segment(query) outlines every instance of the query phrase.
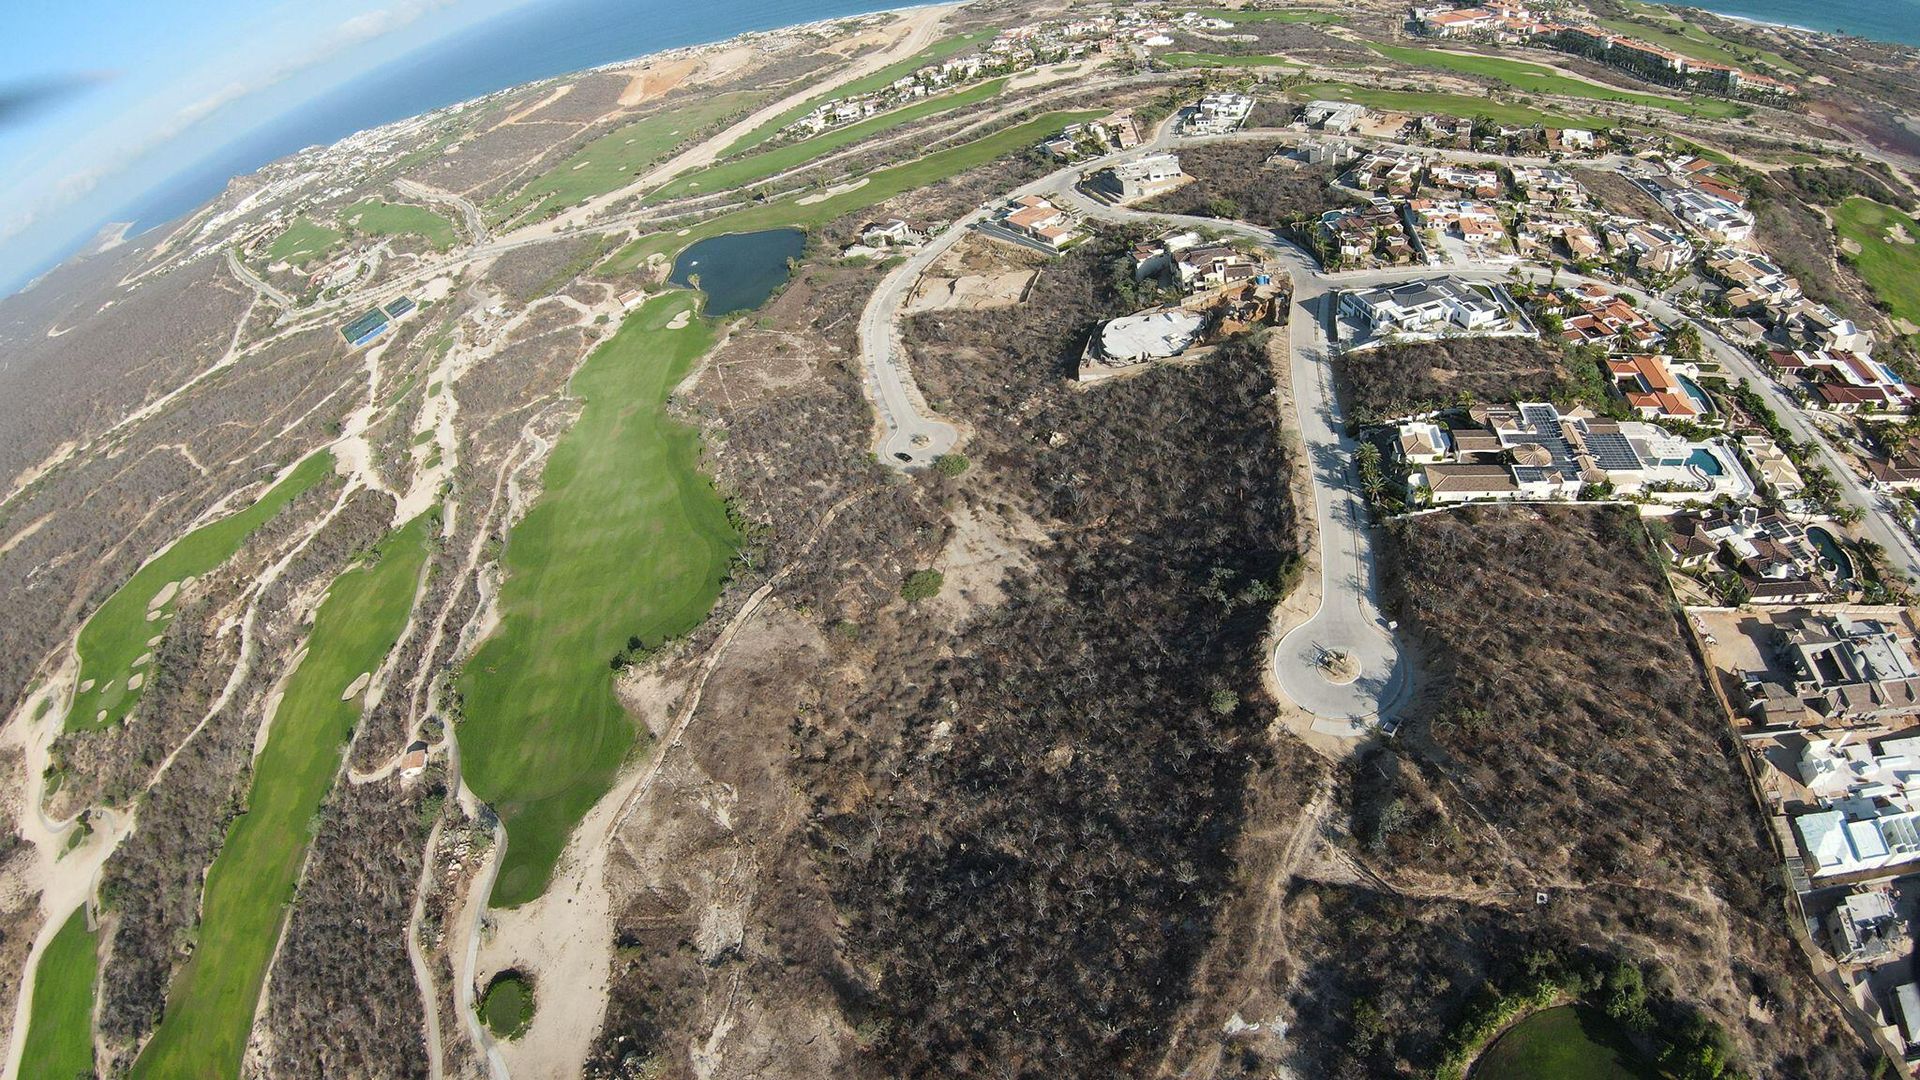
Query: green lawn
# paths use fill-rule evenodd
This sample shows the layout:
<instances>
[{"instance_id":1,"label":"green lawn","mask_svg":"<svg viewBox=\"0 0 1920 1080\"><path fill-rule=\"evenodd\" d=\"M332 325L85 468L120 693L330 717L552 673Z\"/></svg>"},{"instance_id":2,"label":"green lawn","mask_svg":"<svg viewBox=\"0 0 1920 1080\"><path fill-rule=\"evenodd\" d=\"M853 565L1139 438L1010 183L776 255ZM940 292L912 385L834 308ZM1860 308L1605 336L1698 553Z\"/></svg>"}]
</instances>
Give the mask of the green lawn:
<instances>
[{"instance_id":1,"label":"green lawn","mask_svg":"<svg viewBox=\"0 0 1920 1080\"><path fill-rule=\"evenodd\" d=\"M675 316L695 310L695 294L675 291L653 298L627 317L614 337L590 356L570 386L585 405L579 418L554 448L543 473L538 501L510 533L505 550L500 625L465 665L460 682L464 716L458 731L467 783L498 812L509 837L492 899L497 906L516 906L540 895L576 823L606 793L639 732L613 692L611 661L632 636L651 644L691 630L707 617L738 545L725 504L699 469L698 431L670 416L666 397L715 339L713 324L697 317L678 329L666 328Z\"/></svg>"},{"instance_id":2,"label":"green lawn","mask_svg":"<svg viewBox=\"0 0 1920 1080\"><path fill-rule=\"evenodd\" d=\"M1235 67L1264 68L1270 67L1281 68L1305 69L1303 65L1279 57L1264 55L1234 55L1177 51L1162 54L1156 58L1173 67L1182 68Z\"/></svg>"},{"instance_id":3,"label":"green lawn","mask_svg":"<svg viewBox=\"0 0 1920 1080\"><path fill-rule=\"evenodd\" d=\"M1002 78L985 82L964 90L923 99L915 103L761 153L731 159L675 179L650 193L645 201L657 202L681 196L742 188L800 166L832 152L895 128L930 116L982 102L999 94L1007 82Z\"/></svg>"},{"instance_id":4,"label":"green lawn","mask_svg":"<svg viewBox=\"0 0 1920 1080\"><path fill-rule=\"evenodd\" d=\"M247 536L301 494L332 473L334 460L331 454L324 451L307 458L249 507L193 530L140 569L102 604L83 626L78 637L79 686L94 685L76 694L65 724L68 730L92 729L121 721L135 705L145 687L128 690L127 683L138 673L144 681L152 679L151 668L133 666L150 648L148 641L163 633L176 605L174 597L156 607L153 602L168 584L203 575L231 558ZM158 610L159 616L149 619L149 612Z\"/></svg>"},{"instance_id":5,"label":"green lawn","mask_svg":"<svg viewBox=\"0 0 1920 1080\"><path fill-rule=\"evenodd\" d=\"M825 102L876 91L922 68L946 59L963 50L993 37L996 31L989 29L943 39L912 56L808 99L768 121L740 138L722 152L723 157L740 153L763 143Z\"/></svg>"},{"instance_id":6,"label":"green lawn","mask_svg":"<svg viewBox=\"0 0 1920 1080\"><path fill-rule=\"evenodd\" d=\"M304 265L323 257L346 238L343 233L316 223L304 216L300 216L274 242L268 249L269 262L287 262L297 265Z\"/></svg>"},{"instance_id":7,"label":"green lawn","mask_svg":"<svg viewBox=\"0 0 1920 1080\"><path fill-rule=\"evenodd\" d=\"M896 195L975 168L1058 132L1063 126L1105 115L1103 110L1048 113L981 138L870 174L865 185L804 206L794 197L721 214L682 231L644 235L614 255L608 268L617 271L642 265L651 254L672 255L696 241L718 235L781 227L811 227L874 205Z\"/></svg>"},{"instance_id":8,"label":"green lawn","mask_svg":"<svg viewBox=\"0 0 1920 1080\"><path fill-rule=\"evenodd\" d=\"M1657 1080L1660 1074L1640 1061L1617 1029L1603 1013L1582 1004L1551 1008L1531 1015L1505 1032L1481 1055L1471 1071L1469 1080Z\"/></svg>"},{"instance_id":9,"label":"green lawn","mask_svg":"<svg viewBox=\"0 0 1920 1080\"><path fill-rule=\"evenodd\" d=\"M349 206L343 211L341 220L350 228L362 233L377 235L418 235L428 240L437 250L446 251L455 241L456 235L453 223L440 214L420 206L390 203L378 200L367 200Z\"/></svg>"},{"instance_id":10,"label":"green lawn","mask_svg":"<svg viewBox=\"0 0 1920 1080\"><path fill-rule=\"evenodd\" d=\"M1430 92L1389 91L1332 82L1308 84L1290 91L1295 98L1355 101L1375 109L1416 113L1432 113L1467 118L1486 116L1503 125L1522 126L1537 124L1558 127L1593 125L1598 121L1592 117L1582 118L1566 114L1550 113L1475 96Z\"/></svg>"},{"instance_id":11,"label":"green lawn","mask_svg":"<svg viewBox=\"0 0 1920 1080\"><path fill-rule=\"evenodd\" d=\"M1806 75L1805 69L1771 50L1747 46L1721 38L1687 22L1681 13L1669 11L1656 4L1625 0L1625 6L1631 14L1644 16L1658 24L1650 26L1629 18L1607 18L1595 20L1601 25L1622 34L1664 46L1675 52L1698 59L1741 67L1765 64L1791 75Z\"/></svg>"},{"instance_id":12,"label":"green lawn","mask_svg":"<svg viewBox=\"0 0 1920 1080\"><path fill-rule=\"evenodd\" d=\"M1194 9L1201 15L1216 17L1230 22L1239 23L1273 22L1284 23L1336 24L1345 22L1345 16L1336 12L1320 10L1300 10L1284 11L1262 10Z\"/></svg>"},{"instance_id":13,"label":"green lawn","mask_svg":"<svg viewBox=\"0 0 1920 1080\"><path fill-rule=\"evenodd\" d=\"M374 671L393 648L411 613L427 554L429 513L389 535L369 558L338 576L324 598L307 640L306 655L290 679L256 760L245 812L235 819L205 881L197 946L173 980L161 1024L136 1061L131 1077L160 1079L237 1077L268 965L277 944L309 844L311 826L339 772L342 753L362 711L362 696L342 701L343 694L361 674Z\"/></svg>"},{"instance_id":14,"label":"green lawn","mask_svg":"<svg viewBox=\"0 0 1920 1080\"><path fill-rule=\"evenodd\" d=\"M52 1080L93 1077L92 1009L98 962L96 935L88 929L85 907L74 912L50 942L36 969L30 1015L19 1076Z\"/></svg>"},{"instance_id":15,"label":"green lawn","mask_svg":"<svg viewBox=\"0 0 1920 1080\"><path fill-rule=\"evenodd\" d=\"M1920 325L1920 242L1920 223L1898 209L1861 196L1853 196L1832 211L1836 229L1842 238L1859 244L1859 252L1846 254L1849 261L1891 310L1892 316Z\"/></svg>"},{"instance_id":16,"label":"green lawn","mask_svg":"<svg viewBox=\"0 0 1920 1080\"><path fill-rule=\"evenodd\" d=\"M739 92L706 97L624 125L592 141L510 197L488 203L487 214L491 222L505 221L531 206L533 219L625 186L647 168L665 159L688 138L756 105L761 95Z\"/></svg>"},{"instance_id":17,"label":"green lawn","mask_svg":"<svg viewBox=\"0 0 1920 1080\"><path fill-rule=\"evenodd\" d=\"M1611 89L1560 74L1547 67L1498 57L1373 43L1368 46L1382 55L1405 64L1500 80L1520 91L1578 97L1607 102L1633 105L1713 118L1728 118L1746 115L1751 110L1735 102L1710 98L1691 97L1683 99Z\"/></svg>"},{"instance_id":18,"label":"green lawn","mask_svg":"<svg viewBox=\"0 0 1920 1080\"><path fill-rule=\"evenodd\" d=\"M525 1032L532 1018L534 1004L532 987L526 978L516 972L504 972L494 977L486 989L479 1010L483 1020L494 1036L513 1040Z\"/></svg>"}]
</instances>

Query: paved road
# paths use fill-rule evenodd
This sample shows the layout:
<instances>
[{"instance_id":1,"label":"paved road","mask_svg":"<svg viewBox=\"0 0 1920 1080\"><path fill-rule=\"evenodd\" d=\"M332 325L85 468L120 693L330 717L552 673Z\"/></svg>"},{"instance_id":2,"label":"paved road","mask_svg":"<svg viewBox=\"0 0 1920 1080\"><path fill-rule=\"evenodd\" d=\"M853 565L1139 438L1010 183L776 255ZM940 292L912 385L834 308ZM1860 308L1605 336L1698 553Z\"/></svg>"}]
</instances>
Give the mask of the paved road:
<instances>
[{"instance_id":1,"label":"paved road","mask_svg":"<svg viewBox=\"0 0 1920 1080\"><path fill-rule=\"evenodd\" d=\"M484 216L473 202L455 193L404 178L395 179L395 185L398 190L424 200L451 206L460 214L465 224L470 243L477 245L486 243L489 235Z\"/></svg>"},{"instance_id":2,"label":"paved road","mask_svg":"<svg viewBox=\"0 0 1920 1080\"><path fill-rule=\"evenodd\" d=\"M1258 243L1292 276L1294 292L1289 321L1290 378L1302 443L1312 475L1321 565L1321 604L1312 616L1281 639L1273 660L1280 687L1295 704L1313 716L1316 730L1342 737L1364 736L1377 722L1391 717L1411 690L1410 665L1378 607L1373 536L1352 462L1356 444L1345 435L1345 419L1333 388L1331 345L1325 330L1334 289L1307 252L1269 229L1238 222L1141 212L1092 200L1072 186L1083 165L1030 186L1089 218L1119 223L1153 222L1230 233ZM1422 273L1403 269L1334 275L1343 287L1358 287ZM1336 652L1358 662L1358 676L1340 683L1327 677L1324 659ZM1488 266L1477 271L1490 278L1505 270ZM1154 143L1170 142L1164 129Z\"/></svg>"},{"instance_id":3,"label":"paved road","mask_svg":"<svg viewBox=\"0 0 1920 1080\"><path fill-rule=\"evenodd\" d=\"M285 310L292 308L293 302L288 295L261 278L245 265L238 256L236 249L228 248L226 252L227 261L231 272L250 288L259 293L271 302Z\"/></svg>"}]
</instances>

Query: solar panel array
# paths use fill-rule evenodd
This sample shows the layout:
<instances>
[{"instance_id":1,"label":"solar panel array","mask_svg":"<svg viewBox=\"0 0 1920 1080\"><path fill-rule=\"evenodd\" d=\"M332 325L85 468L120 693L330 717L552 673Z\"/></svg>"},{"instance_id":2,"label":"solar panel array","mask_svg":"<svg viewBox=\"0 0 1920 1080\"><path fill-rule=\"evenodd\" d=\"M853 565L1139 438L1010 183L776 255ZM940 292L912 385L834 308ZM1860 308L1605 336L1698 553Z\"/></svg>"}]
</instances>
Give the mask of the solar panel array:
<instances>
[{"instance_id":1,"label":"solar panel array","mask_svg":"<svg viewBox=\"0 0 1920 1080\"><path fill-rule=\"evenodd\" d=\"M1600 468L1607 471L1625 471L1636 470L1642 467L1642 462L1626 436L1617 432L1589 433L1586 437L1586 446Z\"/></svg>"}]
</instances>

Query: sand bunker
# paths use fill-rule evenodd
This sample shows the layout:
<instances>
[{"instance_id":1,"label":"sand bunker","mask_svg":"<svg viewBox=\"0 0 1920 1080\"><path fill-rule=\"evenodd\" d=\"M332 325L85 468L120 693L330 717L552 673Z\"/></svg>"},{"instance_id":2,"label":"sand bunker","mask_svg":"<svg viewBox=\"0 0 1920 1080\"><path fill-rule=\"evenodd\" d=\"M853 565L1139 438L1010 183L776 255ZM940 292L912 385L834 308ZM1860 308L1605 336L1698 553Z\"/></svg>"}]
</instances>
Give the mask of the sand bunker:
<instances>
[{"instance_id":1,"label":"sand bunker","mask_svg":"<svg viewBox=\"0 0 1920 1080\"><path fill-rule=\"evenodd\" d=\"M821 202L837 195L856 190L866 185L870 179L866 177L862 177L857 180L829 188L823 191L799 198L796 202L797 205L809 205Z\"/></svg>"},{"instance_id":2,"label":"sand bunker","mask_svg":"<svg viewBox=\"0 0 1920 1080\"><path fill-rule=\"evenodd\" d=\"M136 658L133 662L131 666L137 669L145 666L151 661L153 653L147 652Z\"/></svg>"},{"instance_id":3,"label":"sand bunker","mask_svg":"<svg viewBox=\"0 0 1920 1080\"><path fill-rule=\"evenodd\" d=\"M140 689L144 683L144 673L135 673L128 679L127 687L128 691Z\"/></svg>"},{"instance_id":4,"label":"sand bunker","mask_svg":"<svg viewBox=\"0 0 1920 1080\"><path fill-rule=\"evenodd\" d=\"M362 692L370 681L370 673L363 672L353 681L341 695L341 701L347 701Z\"/></svg>"},{"instance_id":5,"label":"sand bunker","mask_svg":"<svg viewBox=\"0 0 1920 1080\"><path fill-rule=\"evenodd\" d=\"M181 584L177 581L167 583L149 602L149 612L165 607L172 600L179 590Z\"/></svg>"},{"instance_id":6,"label":"sand bunker","mask_svg":"<svg viewBox=\"0 0 1920 1080\"><path fill-rule=\"evenodd\" d=\"M666 325L666 329L680 329L685 327L690 324L692 312L689 310L683 310L674 316Z\"/></svg>"},{"instance_id":7,"label":"sand bunker","mask_svg":"<svg viewBox=\"0 0 1920 1080\"><path fill-rule=\"evenodd\" d=\"M84 694L88 692L95 686L96 680L92 679L88 679L80 683L76 691L79 694Z\"/></svg>"},{"instance_id":8,"label":"sand bunker","mask_svg":"<svg viewBox=\"0 0 1920 1080\"><path fill-rule=\"evenodd\" d=\"M1897 222L1890 226L1887 232L1888 241L1896 244L1911 245L1915 243L1915 238L1908 232L1903 223Z\"/></svg>"}]
</instances>

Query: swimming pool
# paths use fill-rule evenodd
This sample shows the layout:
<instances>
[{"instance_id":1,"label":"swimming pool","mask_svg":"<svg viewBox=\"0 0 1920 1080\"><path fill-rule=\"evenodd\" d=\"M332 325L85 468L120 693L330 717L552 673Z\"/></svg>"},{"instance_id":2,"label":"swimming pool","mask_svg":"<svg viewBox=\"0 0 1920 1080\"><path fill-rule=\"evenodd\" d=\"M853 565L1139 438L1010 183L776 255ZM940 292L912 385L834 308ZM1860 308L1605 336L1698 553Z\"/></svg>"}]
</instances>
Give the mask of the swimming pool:
<instances>
[{"instance_id":1,"label":"swimming pool","mask_svg":"<svg viewBox=\"0 0 1920 1080\"><path fill-rule=\"evenodd\" d=\"M1724 475L1725 469L1718 457L1708 448L1703 446L1695 448L1687 460L1688 464L1698 468L1709 477L1718 477Z\"/></svg>"},{"instance_id":2,"label":"swimming pool","mask_svg":"<svg viewBox=\"0 0 1920 1080\"><path fill-rule=\"evenodd\" d=\"M1853 578L1854 569L1849 557L1827 529L1814 525L1806 530L1808 540L1824 557L1832 561L1837 567L1837 577L1844 582Z\"/></svg>"},{"instance_id":3,"label":"swimming pool","mask_svg":"<svg viewBox=\"0 0 1920 1080\"><path fill-rule=\"evenodd\" d=\"M1699 384L1684 374L1676 374L1676 380L1685 392L1697 405L1703 415L1713 415L1715 411L1710 398Z\"/></svg>"}]
</instances>

